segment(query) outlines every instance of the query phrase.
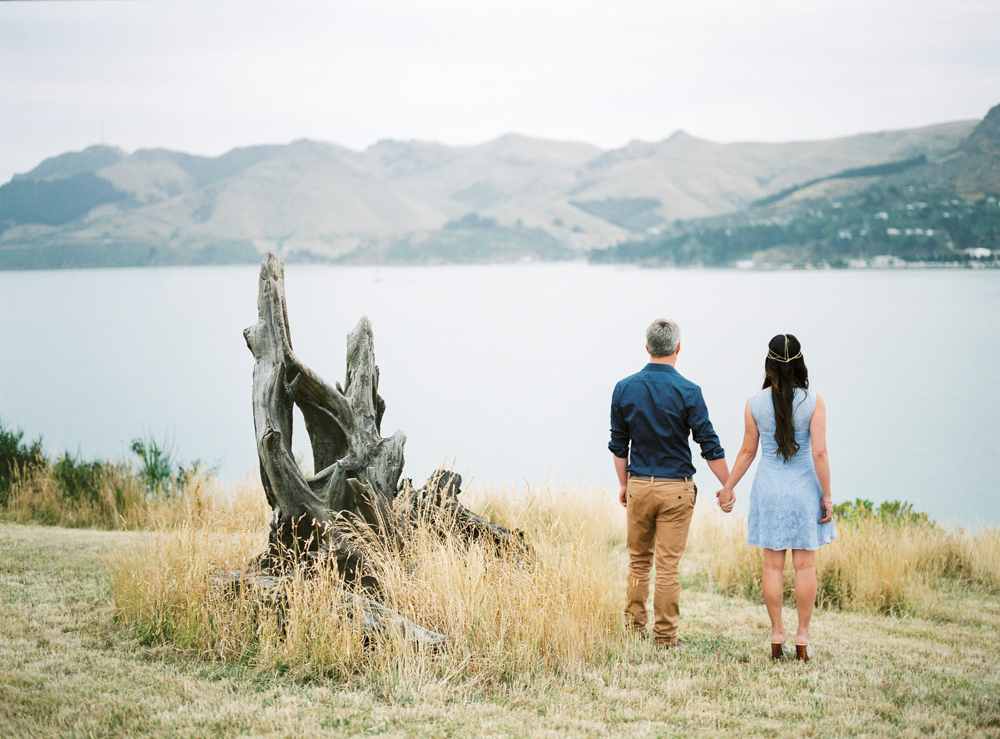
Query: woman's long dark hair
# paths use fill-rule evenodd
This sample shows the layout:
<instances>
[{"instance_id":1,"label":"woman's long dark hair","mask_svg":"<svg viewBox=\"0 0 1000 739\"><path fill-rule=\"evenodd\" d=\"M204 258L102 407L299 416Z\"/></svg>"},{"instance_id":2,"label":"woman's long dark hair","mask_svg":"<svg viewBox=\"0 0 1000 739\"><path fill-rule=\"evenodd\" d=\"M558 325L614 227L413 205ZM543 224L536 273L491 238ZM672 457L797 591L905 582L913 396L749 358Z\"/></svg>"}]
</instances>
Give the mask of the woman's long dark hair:
<instances>
[{"instance_id":1,"label":"woman's long dark hair","mask_svg":"<svg viewBox=\"0 0 1000 739\"><path fill-rule=\"evenodd\" d=\"M776 335L769 343L768 354L765 363L765 376L763 388L771 388L776 424L775 439L779 453L786 462L797 454L800 445L795 441L793 419L793 401L795 388L807 389L809 385L807 368L804 362L799 341L791 334Z\"/></svg>"}]
</instances>

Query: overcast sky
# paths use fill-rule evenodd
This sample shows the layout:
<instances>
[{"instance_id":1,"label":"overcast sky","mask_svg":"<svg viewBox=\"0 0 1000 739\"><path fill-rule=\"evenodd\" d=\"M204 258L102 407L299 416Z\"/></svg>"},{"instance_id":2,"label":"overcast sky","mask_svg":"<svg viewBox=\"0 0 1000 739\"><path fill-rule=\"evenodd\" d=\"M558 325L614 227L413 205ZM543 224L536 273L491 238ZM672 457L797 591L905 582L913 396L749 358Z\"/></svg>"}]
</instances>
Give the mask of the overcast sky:
<instances>
[{"instance_id":1,"label":"overcast sky","mask_svg":"<svg viewBox=\"0 0 1000 739\"><path fill-rule=\"evenodd\" d=\"M100 141L126 148L164 147L214 156L241 145L286 142L305 137L361 149L383 138L435 140L450 144L480 143L510 131L546 138L586 141L611 149L634 139L659 140L680 128L696 136L720 141L816 139L983 116L1000 98L1000 1L801 0L605 2L522 0L290 1L223 0L0 2L0 183L52 155Z\"/></svg>"}]
</instances>

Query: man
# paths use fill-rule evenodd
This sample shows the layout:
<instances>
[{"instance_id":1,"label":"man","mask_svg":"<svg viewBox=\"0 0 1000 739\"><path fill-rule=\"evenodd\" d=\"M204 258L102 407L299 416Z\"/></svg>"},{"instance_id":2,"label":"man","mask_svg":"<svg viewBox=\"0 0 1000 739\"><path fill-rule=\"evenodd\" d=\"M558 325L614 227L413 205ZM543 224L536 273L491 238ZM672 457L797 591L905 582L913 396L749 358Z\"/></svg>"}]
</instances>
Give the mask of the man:
<instances>
[{"instance_id":1,"label":"man","mask_svg":"<svg viewBox=\"0 0 1000 739\"><path fill-rule=\"evenodd\" d=\"M610 448L620 484L620 502L627 510L627 542L630 560L627 593L629 626L644 637L647 623L646 603L651 568L655 550L654 635L658 647L677 646L680 587L678 573L679 560L684 551L697 494L692 477L694 473L688 437L692 434L709 466L723 486L730 475L723 450L710 421L701 388L678 373L675 366L680 349L680 329L674 321L657 318L646 331L646 349L651 359L643 370L617 383L612 397ZM720 507L727 512L731 511L736 497L722 490L716 493Z\"/></svg>"}]
</instances>

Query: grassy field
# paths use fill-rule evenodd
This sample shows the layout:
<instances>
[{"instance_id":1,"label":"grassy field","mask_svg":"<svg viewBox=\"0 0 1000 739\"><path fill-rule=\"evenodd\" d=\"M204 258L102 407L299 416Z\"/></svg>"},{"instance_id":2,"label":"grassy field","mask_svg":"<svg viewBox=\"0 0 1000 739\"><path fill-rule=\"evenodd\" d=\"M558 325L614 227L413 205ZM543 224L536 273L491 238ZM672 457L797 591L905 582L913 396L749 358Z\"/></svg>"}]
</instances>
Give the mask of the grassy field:
<instances>
[{"instance_id":1,"label":"grassy field","mask_svg":"<svg viewBox=\"0 0 1000 739\"><path fill-rule=\"evenodd\" d=\"M576 656L568 644L548 660L502 674L478 673L470 667L477 652L465 642L437 662L384 663L399 673L376 680L362 669L337 677L238 650L214 655L142 627L119 602L123 562L137 574L165 572L154 542L184 535L173 530L138 534L0 523L0 736L493 736L983 736L1000 736L1000 603L995 586L968 576L910 577L906 598L893 609L818 610L812 625L813 660L808 664L769 661L766 644L769 633L764 607L754 600L722 593L712 563L727 555L710 511L703 509L683 563L682 634L688 645L682 650L660 651L647 642L620 638L614 629L594 639L594 653ZM624 590L624 555L614 519L594 568L612 567L607 592ZM787 608L786 621L794 626L794 609ZM178 555L168 568L184 569ZM547 530L558 532L558 521L549 520ZM241 535L216 531L216 537Z\"/></svg>"}]
</instances>

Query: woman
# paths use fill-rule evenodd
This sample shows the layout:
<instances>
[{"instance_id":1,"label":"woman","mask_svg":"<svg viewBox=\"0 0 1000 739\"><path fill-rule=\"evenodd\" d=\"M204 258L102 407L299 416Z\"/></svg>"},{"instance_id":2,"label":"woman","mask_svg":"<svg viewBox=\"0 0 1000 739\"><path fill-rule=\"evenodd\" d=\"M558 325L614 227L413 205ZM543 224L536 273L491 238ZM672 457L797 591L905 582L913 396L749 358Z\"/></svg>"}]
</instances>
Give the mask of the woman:
<instances>
[{"instance_id":1,"label":"woman","mask_svg":"<svg viewBox=\"0 0 1000 739\"><path fill-rule=\"evenodd\" d=\"M787 639L782 621L783 577L786 550L792 550L798 623L795 641L797 659L808 661L809 625L816 597L815 550L835 538L826 437L826 411L822 397L809 389L808 374L799 342L792 334L781 334L770 340L765 366L763 389L750 398L745 408L745 438L724 489L731 494L756 456L759 440L764 451L752 485L748 523L748 544L762 548L764 555L762 590L772 627L771 646L772 658L780 658L785 652Z\"/></svg>"}]
</instances>

